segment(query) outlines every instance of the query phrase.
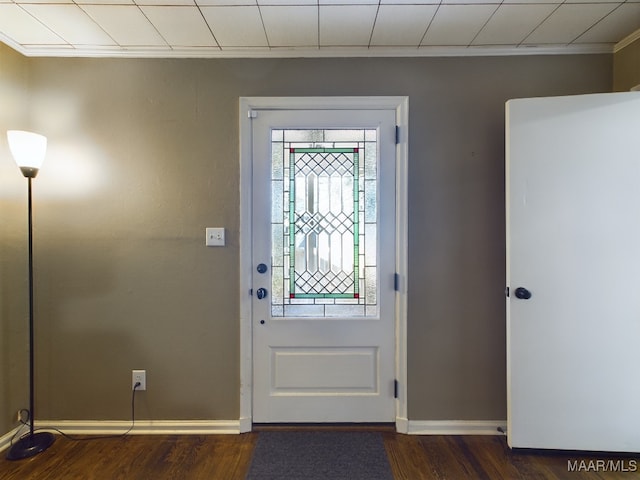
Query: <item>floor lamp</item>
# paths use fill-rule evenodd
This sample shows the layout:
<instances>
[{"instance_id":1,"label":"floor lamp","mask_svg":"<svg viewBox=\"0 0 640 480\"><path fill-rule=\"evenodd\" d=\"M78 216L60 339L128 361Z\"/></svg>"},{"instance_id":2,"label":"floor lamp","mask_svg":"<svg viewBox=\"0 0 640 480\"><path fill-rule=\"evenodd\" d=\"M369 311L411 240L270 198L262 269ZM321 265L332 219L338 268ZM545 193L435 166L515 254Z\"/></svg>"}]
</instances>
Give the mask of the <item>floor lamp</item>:
<instances>
[{"instance_id":1,"label":"floor lamp","mask_svg":"<svg viewBox=\"0 0 640 480\"><path fill-rule=\"evenodd\" d=\"M48 432L34 432L34 334L33 278L32 215L32 179L35 178L44 159L47 143L46 137L35 133L15 130L9 130L7 136L10 150L18 166L28 181L28 261L29 283L29 425L30 429L28 433L11 446L6 457L10 460L17 460L33 456L47 449L55 440L54 435Z\"/></svg>"}]
</instances>

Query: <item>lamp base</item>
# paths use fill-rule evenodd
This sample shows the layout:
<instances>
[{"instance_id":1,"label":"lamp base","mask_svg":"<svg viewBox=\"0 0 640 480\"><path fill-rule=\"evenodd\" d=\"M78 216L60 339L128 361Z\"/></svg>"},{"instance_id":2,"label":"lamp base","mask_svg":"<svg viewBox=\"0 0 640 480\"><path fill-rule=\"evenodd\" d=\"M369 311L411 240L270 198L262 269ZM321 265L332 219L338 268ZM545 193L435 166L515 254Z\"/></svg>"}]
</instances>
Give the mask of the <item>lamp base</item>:
<instances>
[{"instance_id":1,"label":"lamp base","mask_svg":"<svg viewBox=\"0 0 640 480\"><path fill-rule=\"evenodd\" d=\"M50 447L55 440L55 436L51 433L47 432L41 432L23 437L10 448L6 456L7 460L18 460L34 456Z\"/></svg>"}]
</instances>

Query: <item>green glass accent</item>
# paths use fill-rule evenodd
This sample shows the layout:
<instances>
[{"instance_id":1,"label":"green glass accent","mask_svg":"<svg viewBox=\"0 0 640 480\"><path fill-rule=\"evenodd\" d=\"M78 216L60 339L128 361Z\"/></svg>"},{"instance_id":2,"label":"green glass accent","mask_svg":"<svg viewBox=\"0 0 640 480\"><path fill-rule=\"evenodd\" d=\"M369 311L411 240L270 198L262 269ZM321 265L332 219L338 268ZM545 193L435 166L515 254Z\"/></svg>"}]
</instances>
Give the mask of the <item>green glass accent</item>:
<instances>
[{"instance_id":1,"label":"green glass accent","mask_svg":"<svg viewBox=\"0 0 640 480\"><path fill-rule=\"evenodd\" d=\"M289 245L290 249L289 286L290 298L359 298L359 180L359 149L355 147L344 148L340 147L320 147L300 148L290 147L289 152L289 180L290 184L289 197ZM295 251L297 234L299 240L305 238L305 248L317 248L317 238L321 234L343 233L348 230L353 232L353 249L354 265L351 278L342 271L334 272L329 258L321 258L319 263L313 255L314 262L309 272L309 264L297 265ZM352 174L353 219L341 212L325 211L323 215L316 207L319 202L330 203L330 199L320 199L316 183L320 177L333 177L339 174L341 178L348 174ZM305 190L304 195L305 201L304 210L296 212L296 175L299 173L305 177ZM328 263L323 270L318 264L322 261Z\"/></svg>"},{"instance_id":2,"label":"green glass accent","mask_svg":"<svg viewBox=\"0 0 640 480\"><path fill-rule=\"evenodd\" d=\"M289 260L290 264L289 287L290 297L294 291L295 293L295 157L294 150L290 150L289 161L289 240Z\"/></svg>"},{"instance_id":3,"label":"green glass accent","mask_svg":"<svg viewBox=\"0 0 640 480\"><path fill-rule=\"evenodd\" d=\"M328 153L332 154L337 153L354 153L354 149L357 155L358 148L324 148L320 147L318 148L293 148L290 150L295 150L295 153Z\"/></svg>"},{"instance_id":4,"label":"green glass accent","mask_svg":"<svg viewBox=\"0 0 640 480\"><path fill-rule=\"evenodd\" d=\"M354 232L354 297L359 298L359 247L360 243L359 238L359 214L360 210L359 205L359 196L360 192L359 185L359 150L355 149L353 160L353 177L354 186L353 190L354 202L353 216Z\"/></svg>"},{"instance_id":5,"label":"green glass accent","mask_svg":"<svg viewBox=\"0 0 640 480\"><path fill-rule=\"evenodd\" d=\"M353 293L296 293L294 298L298 299L319 298L342 299L351 299L355 298Z\"/></svg>"}]
</instances>

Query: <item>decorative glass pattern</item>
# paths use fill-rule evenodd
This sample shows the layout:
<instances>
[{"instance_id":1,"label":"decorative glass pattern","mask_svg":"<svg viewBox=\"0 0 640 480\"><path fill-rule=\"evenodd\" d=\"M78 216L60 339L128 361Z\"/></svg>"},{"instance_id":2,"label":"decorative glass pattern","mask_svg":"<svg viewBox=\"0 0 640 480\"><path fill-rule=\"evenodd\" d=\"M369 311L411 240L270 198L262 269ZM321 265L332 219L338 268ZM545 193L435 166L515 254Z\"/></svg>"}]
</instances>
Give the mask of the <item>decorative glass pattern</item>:
<instances>
[{"instance_id":1,"label":"decorative glass pattern","mask_svg":"<svg viewBox=\"0 0 640 480\"><path fill-rule=\"evenodd\" d=\"M373 316L377 314L377 259L376 244L377 152L377 130L272 130L272 316Z\"/></svg>"},{"instance_id":2,"label":"decorative glass pattern","mask_svg":"<svg viewBox=\"0 0 640 480\"><path fill-rule=\"evenodd\" d=\"M289 205L289 251L296 251L289 259L289 298L359 298L359 220L358 216L359 148L299 148L289 147L290 194Z\"/></svg>"}]
</instances>

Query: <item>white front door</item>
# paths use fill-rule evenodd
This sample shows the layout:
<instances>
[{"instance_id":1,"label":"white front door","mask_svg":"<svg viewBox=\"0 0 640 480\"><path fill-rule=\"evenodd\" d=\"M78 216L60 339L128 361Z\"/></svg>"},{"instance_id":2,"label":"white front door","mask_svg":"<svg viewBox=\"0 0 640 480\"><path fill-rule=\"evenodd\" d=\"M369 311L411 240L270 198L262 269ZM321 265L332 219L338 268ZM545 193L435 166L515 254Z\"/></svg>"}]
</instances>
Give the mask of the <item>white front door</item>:
<instances>
[{"instance_id":1,"label":"white front door","mask_svg":"<svg viewBox=\"0 0 640 480\"><path fill-rule=\"evenodd\" d=\"M508 377L508 438L510 447L606 451L640 452L640 347L640 94L623 93L515 100L507 103L507 280L510 291L507 301Z\"/></svg>"},{"instance_id":2,"label":"white front door","mask_svg":"<svg viewBox=\"0 0 640 480\"><path fill-rule=\"evenodd\" d=\"M395 233L395 110L268 110L252 111L252 242L253 422L390 422L395 420L394 382L395 362L395 304L394 277L396 256Z\"/></svg>"}]
</instances>

